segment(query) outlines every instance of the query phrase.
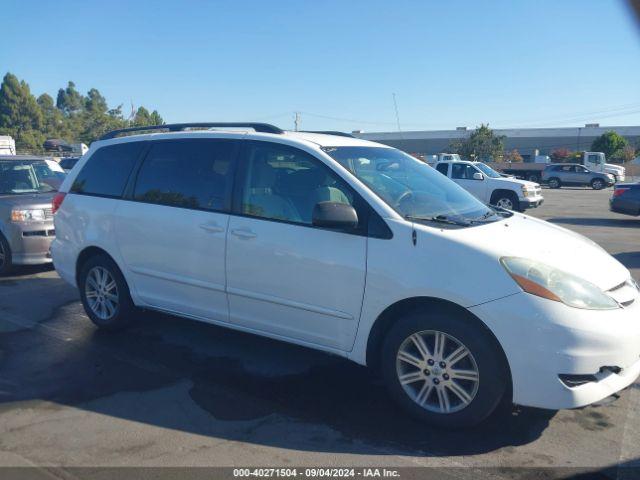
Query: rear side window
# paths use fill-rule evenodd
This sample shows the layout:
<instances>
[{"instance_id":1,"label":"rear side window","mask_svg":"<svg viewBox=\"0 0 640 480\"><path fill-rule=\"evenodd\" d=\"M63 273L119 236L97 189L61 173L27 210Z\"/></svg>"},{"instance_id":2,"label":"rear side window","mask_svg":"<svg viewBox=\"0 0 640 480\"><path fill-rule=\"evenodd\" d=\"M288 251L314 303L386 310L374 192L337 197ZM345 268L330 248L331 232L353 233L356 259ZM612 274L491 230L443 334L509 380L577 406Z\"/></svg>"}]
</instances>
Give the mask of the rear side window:
<instances>
[{"instance_id":1,"label":"rear side window","mask_svg":"<svg viewBox=\"0 0 640 480\"><path fill-rule=\"evenodd\" d=\"M100 148L90 157L72 184L70 192L75 193L109 197L122 197L126 184L143 146L143 142L128 142Z\"/></svg>"},{"instance_id":2,"label":"rear side window","mask_svg":"<svg viewBox=\"0 0 640 480\"><path fill-rule=\"evenodd\" d=\"M153 143L138 173L134 190L134 200L177 207L218 211L228 209L233 181L233 172L239 144L233 140L190 139L185 140L157 142Z\"/></svg>"},{"instance_id":3,"label":"rear side window","mask_svg":"<svg viewBox=\"0 0 640 480\"><path fill-rule=\"evenodd\" d=\"M444 163L440 164L439 163L436 167L437 171L438 171L444 175L446 176L448 173L448 164Z\"/></svg>"}]
</instances>

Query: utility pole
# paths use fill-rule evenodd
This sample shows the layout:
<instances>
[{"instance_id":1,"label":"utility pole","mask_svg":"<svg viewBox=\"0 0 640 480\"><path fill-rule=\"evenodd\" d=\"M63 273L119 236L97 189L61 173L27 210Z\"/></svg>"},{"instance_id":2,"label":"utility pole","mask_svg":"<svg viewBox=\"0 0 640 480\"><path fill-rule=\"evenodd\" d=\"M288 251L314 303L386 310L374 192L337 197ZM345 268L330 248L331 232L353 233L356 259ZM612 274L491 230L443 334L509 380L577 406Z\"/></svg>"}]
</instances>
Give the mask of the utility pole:
<instances>
[{"instance_id":1,"label":"utility pole","mask_svg":"<svg viewBox=\"0 0 640 480\"><path fill-rule=\"evenodd\" d=\"M395 93L392 93L393 100L394 104L396 118L397 124L397 128L400 133L401 131L401 129L399 117L398 107Z\"/></svg>"},{"instance_id":2,"label":"utility pole","mask_svg":"<svg viewBox=\"0 0 640 480\"><path fill-rule=\"evenodd\" d=\"M300 112L296 112L298 111L294 112L294 129L295 131L299 131L300 116Z\"/></svg>"}]
</instances>

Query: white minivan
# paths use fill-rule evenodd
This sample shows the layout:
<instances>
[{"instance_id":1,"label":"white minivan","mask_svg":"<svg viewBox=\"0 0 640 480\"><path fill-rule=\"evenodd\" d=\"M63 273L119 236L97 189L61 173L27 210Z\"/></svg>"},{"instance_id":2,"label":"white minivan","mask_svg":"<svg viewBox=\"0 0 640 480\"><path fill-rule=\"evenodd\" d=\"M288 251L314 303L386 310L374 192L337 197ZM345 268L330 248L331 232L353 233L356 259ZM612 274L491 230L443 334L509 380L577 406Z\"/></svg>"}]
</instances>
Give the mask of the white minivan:
<instances>
[{"instance_id":1,"label":"white minivan","mask_svg":"<svg viewBox=\"0 0 640 480\"><path fill-rule=\"evenodd\" d=\"M474 425L487 417L501 401L551 409L579 407L599 401L632 384L640 373L640 292L629 271L595 243L575 233L525 215L486 205L439 172L397 149L347 136L283 131L269 124L173 124L111 132L95 143L71 171L54 200L56 238L52 246L53 261L60 276L78 288L88 316L98 327L118 330L133 319L137 309L152 309L287 341L343 356L379 372L399 406L431 424L456 427Z\"/></svg>"}]
</instances>

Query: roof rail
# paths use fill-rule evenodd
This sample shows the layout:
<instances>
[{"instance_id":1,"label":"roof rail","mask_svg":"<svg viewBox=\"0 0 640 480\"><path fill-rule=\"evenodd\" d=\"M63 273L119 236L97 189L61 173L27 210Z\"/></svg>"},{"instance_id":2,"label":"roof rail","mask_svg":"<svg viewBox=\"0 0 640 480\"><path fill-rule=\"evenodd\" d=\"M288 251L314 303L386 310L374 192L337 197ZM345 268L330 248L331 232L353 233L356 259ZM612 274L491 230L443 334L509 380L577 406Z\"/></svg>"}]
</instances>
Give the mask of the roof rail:
<instances>
[{"instance_id":1,"label":"roof rail","mask_svg":"<svg viewBox=\"0 0 640 480\"><path fill-rule=\"evenodd\" d=\"M115 130L109 132L103 135L99 140L105 140L115 138L120 136L137 132L144 132L160 130L166 130L170 132L183 131L187 129L194 128L208 129L209 128L233 128L237 127L244 128L252 128L257 132L279 134L285 133L280 128L266 123L244 122L199 122L197 123L182 123L133 127Z\"/></svg>"},{"instance_id":2,"label":"roof rail","mask_svg":"<svg viewBox=\"0 0 640 480\"><path fill-rule=\"evenodd\" d=\"M357 138L352 135L352 134L344 132L336 131L301 131L302 133L306 133L321 134L339 136L353 138Z\"/></svg>"}]
</instances>

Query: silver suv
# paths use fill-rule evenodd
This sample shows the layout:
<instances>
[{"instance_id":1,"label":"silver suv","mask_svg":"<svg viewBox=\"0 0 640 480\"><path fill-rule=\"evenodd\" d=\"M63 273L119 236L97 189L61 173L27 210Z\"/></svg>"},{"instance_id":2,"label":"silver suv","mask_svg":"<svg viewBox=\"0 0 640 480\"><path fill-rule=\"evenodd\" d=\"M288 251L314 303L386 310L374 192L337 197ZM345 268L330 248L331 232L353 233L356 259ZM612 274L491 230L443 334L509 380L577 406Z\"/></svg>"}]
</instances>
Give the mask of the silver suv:
<instances>
[{"instance_id":1,"label":"silver suv","mask_svg":"<svg viewBox=\"0 0 640 480\"><path fill-rule=\"evenodd\" d=\"M50 245L55 235L51 205L53 196L64 179L64 174L50 169L44 158L26 156L0 156L0 275L8 273L14 265L31 265L51 262Z\"/></svg>"},{"instance_id":2,"label":"silver suv","mask_svg":"<svg viewBox=\"0 0 640 480\"><path fill-rule=\"evenodd\" d=\"M553 164L549 165L543 170L541 180L547 183L550 188L555 189L565 186L590 186L595 190L599 190L614 184L615 180L613 176L609 174L592 171L579 164Z\"/></svg>"}]
</instances>

